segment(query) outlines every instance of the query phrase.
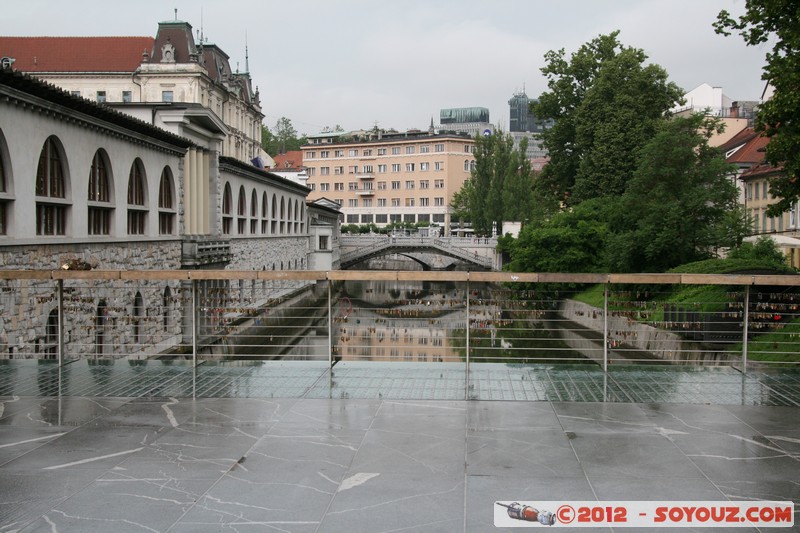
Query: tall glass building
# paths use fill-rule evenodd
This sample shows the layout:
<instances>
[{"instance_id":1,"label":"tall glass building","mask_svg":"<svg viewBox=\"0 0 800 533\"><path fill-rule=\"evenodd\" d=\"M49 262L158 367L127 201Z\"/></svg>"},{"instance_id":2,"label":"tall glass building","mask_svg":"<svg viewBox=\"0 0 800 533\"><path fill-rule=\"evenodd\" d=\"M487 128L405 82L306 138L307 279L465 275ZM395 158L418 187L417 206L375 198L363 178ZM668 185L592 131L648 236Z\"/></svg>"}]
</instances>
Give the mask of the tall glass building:
<instances>
[{"instance_id":1,"label":"tall glass building","mask_svg":"<svg viewBox=\"0 0 800 533\"><path fill-rule=\"evenodd\" d=\"M480 107L467 107L463 108L449 108L440 110L440 124L437 131L458 132L466 133L472 136L479 135L485 135L493 132L494 128L489 121L490 114L488 108Z\"/></svg>"},{"instance_id":2,"label":"tall glass building","mask_svg":"<svg viewBox=\"0 0 800 533\"><path fill-rule=\"evenodd\" d=\"M489 109L482 107L469 107L465 108L452 108L440 110L440 125L450 124L477 123L489 123Z\"/></svg>"},{"instance_id":3,"label":"tall glass building","mask_svg":"<svg viewBox=\"0 0 800 533\"><path fill-rule=\"evenodd\" d=\"M550 121L541 120L536 117L530 111L530 103L537 101L529 98L524 91L514 94L509 101L510 111L509 132L525 132L540 133L550 126Z\"/></svg>"}]
</instances>

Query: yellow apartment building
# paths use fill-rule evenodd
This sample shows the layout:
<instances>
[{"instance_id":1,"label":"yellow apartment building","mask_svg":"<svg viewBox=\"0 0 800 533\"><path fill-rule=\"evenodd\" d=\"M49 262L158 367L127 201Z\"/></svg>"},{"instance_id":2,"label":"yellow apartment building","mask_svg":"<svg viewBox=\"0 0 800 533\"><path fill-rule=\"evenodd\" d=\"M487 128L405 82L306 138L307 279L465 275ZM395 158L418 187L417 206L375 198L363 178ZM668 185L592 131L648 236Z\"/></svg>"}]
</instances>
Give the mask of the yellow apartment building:
<instances>
[{"instance_id":1,"label":"yellow apartment building","mask_svg":"<svg viewBox=\"0 0 800 533\"><path fill-rule=\"evenodd\" d=\"M766 210L775 200L769 192L769 177L783 171L765 164L759 164L742 173L739 179L743 182L745 194L745 207L752 220L752 236L768 235L774 240L786 255L789 265L796 268L800 268L800 205L795 204L792 209L776 217L769 217Z\"/></svg>"},{"instance_id":2,"label":"yellow apartment building","mask_svg":"<svg viewBox=\"0 0 800 533\"><path fill-rule=\"evenodd\" d=\"M346 224L375 224L380 227L395 222L419 223L424 222L443 227L445 235L449 233L452 222L450 204L453 196L470 176L470 172L474 165L474 139L466 134L452 133L385 133L361 132L357 134L324 134L309 138L309 144L303 147L303 164L308 173L309 199L327 198L340 204Z\"/></svg>"}]
</instances>

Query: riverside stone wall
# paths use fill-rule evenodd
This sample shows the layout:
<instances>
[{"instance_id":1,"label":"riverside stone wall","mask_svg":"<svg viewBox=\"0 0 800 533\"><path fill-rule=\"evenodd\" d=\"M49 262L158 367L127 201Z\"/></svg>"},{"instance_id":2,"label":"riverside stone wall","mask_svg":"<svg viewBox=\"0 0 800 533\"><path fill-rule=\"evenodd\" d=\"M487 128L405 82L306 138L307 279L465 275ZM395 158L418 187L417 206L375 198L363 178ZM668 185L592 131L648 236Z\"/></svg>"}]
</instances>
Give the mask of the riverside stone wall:
<instances>
[{"instance_id":1,"label":"riverside stone wall","mask_svg":"<svg viewBox=\"0 0 800 533\"><path fill-rule=\"evenodd\" d=\"M159 280L68 280L63 283L65 358L98 358L145 357L179 340L182 313L182 289L179 281ZM0 358L54 359L58 340L58 281L50 280L0 280ZM0 269L12 270L56 270L70 260L79 260L92 265L94 270L167 270L180 268L181 246L179 239L166 241L119 243L114 242L32 246L10 246L0 248Z\"/></svg>"},{"instance_id":2,"label":"riverside stone wall","mask_svg":"<svg viewBox=\"0 0 800 533\"><path fill-rule=\"evenodd\" d=\"M225 268L233 270L306 270L308 266L309 241L308 236L291 236L287 237L275 237L231 239L231 263Z\"/></svg>"},{"instance_id":3,"label":"riverside stone wall","mask_svg":"<svg viewBox=\"0 0 800 533\"><path fill-rule=\"evenodd\" d=\"M728 362L731 356L728 352L710 348L699 343L685 340L680 335L644 324L625 316L615 316L610 312L608 319L608 337L612 346L625 346L650 353L657 358L669 362ZM559 316L602 335L604 328L603 310L575 300L564 300L559 307Z\"/></svg>"}]
</instances>

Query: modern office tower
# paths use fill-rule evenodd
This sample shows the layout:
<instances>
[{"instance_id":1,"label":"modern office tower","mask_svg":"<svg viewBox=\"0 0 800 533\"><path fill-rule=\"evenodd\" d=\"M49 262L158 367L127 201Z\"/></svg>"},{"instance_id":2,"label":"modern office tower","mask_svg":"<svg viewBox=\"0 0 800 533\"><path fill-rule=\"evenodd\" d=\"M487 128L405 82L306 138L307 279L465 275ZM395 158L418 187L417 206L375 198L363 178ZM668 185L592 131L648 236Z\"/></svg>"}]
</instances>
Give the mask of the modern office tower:
<instances>
[{"instance_id":1,"label":"modern office tower","mask_svg":"<svg viewBox=\"0 0 800 533\"><path fill-rule=\"evenodd\" d=\"M440 110L440 125L438 129L439 132L459 132L466 133L472 136L479 135L486 135L490 134L494 131L494 127L490 122L490 118L489 109L482 107L468 107L464 108L450 108Z\"/></svg>"}]
</instances>

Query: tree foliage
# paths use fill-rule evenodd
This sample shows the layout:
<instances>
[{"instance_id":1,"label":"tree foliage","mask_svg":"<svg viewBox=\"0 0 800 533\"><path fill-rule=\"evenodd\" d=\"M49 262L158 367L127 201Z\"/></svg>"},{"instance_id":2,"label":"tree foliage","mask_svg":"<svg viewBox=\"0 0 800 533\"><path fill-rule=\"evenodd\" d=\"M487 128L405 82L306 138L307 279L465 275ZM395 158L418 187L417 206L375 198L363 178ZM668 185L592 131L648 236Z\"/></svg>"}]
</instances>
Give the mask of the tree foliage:
<instances>
[{"instance_id":1,"label":"tree foliage","mask_svg":"<svg viewBox=\"0 0 800 533\"><path fill-rule=\"evenodd\" d=\"M335 127L326 126L322 128L321 133L335 133L344 132L344 130L341 125L337 124L336 125Z\"/></svg>"},{"instance_id":2,"label":"tree foliage","mask_svg":"<svg viewBox=\"0 0 800 533\"><path fill-rule=\"evenodd\" d=\"M608 234L607 224L609 203L606 199L593 199L581 203L568 210L556 214L549 220L541 224L530 224L524 227L519 236L511 245L511 261L507 268L513 271L546 272L599 272L605 268L604 250Z\"/></svg>"},{"instance_id":3,"label":"tree foliage","mask_svg":"<svg viewBox=\"0 0 800 533\"><path fill-rule=\"evenodd\" d=\"M787 258L773 239L768 236L761 236L754 242L743 242L739 246L732 249L728 255L729 259L748 260L756 260L775 265L779 267L785 267L787 262Z\"/></svg>"},{"instance_id":4,"label":"tree foliage","mask_svg":"<svg viewBox=\"0 0 800 533\"><path fill-rule=\"evenodd\" d=\"M789 210L800 197L800 123L800 100L797 89L800 84L800 4L793 0L747 0L746 12L735 21L726 10L721 11L714 26L718 34L730 35L730 31L738 31L747 45L760 45L774 41L771 51L767 53L762 79L769 81L774 89L774 96L759 107L755 127L770 138L765 155L766 161L773 166L783 168L784 173L770 179L770 193L779 200L768 207L768 214L772 217Z\"/></svg>"},{"instance_id":5,"label":"tree foliage","mask_svg":"<svg viewBox=\"0 0 800 533\"><path fill-rule=\"evenodd\" d=\"M717 149L709 146L708 139L723 127L719 119L697 114L688 117L678 117L661 123L660 130L639 152L639 164L627 189L620 199L620 206L612 223L613 236L609 241L609 265L612 270L635 272L661 272L678 265L711 257L720 244L720 236L729 232L731 228L722 228L729 220L726 214L737 207L737 189L729 177L733 169Z\"/></svg>"},{"instance_id":6,"label":"tree foliage","mask_svg":"<svg viewBox=\"0 0 800 533\"><path fill-rule=\"evenodd\" d=\"M515 150L512 136L497 130L493 135L476 137L475 160L470 177L455 194L451 202L454 218L470 221L477 235L490 236L494 229L502 235L502 222L507 221L524 221L529 215L533 206L533 178L530 162L525 155L526 143Z\"/></svg>"},{"instance_id":7,"label":"tree foliage","mask_svg":"<svg viewBox=\"0 0 800 533\"><path fill-rule=\"evenodd\" d=\"M299 136L290 119L282 116L276 123L272 130L262 125L262 147L268 154L273 155L282 154L291 151L299 150L307 141L305 136Z\"/></svg>"},{"instance_id":8,"label":"tree foliage","mask_svg":"<svg viewBox=\"0 0 800 533\"><path fill-rule=\"evenodd\" d=\"M549 91L543 93L532 107L534 114L543 119L554 119L554 126L543 133L543 143L549 154L550 160L543 170L542 184L546 191L572 203L592 198L622 194L636 169L636 155L639 149L652 138L666 112L682 99L683 91L668 79L667 73L659 65L645 64L647 57L642 50L623 46L617 39L618 31L602 35L585 44L567 60L564 49L545 54L546 65L541 70L547 79Z\"/></svg>"}]
</instances>

